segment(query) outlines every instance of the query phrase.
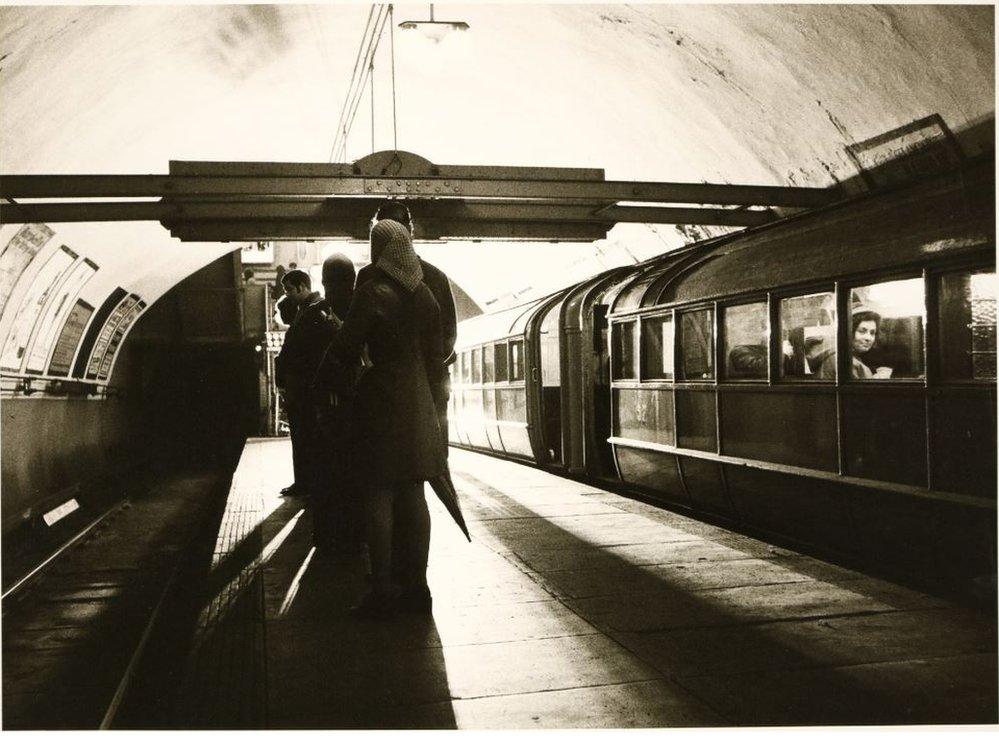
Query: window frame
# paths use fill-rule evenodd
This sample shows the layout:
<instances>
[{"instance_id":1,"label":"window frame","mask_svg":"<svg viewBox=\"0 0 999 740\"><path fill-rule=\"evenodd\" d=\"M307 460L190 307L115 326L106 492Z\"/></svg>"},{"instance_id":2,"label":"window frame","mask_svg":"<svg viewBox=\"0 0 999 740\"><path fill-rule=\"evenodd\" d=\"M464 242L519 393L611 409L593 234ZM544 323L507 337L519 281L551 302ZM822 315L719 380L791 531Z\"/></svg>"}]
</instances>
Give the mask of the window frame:
<instances>
[{"instance_id":1,"label":"window frame","mask_svg":"<svg viewBox=\"0 0 999 740\"><path fill-rule=\"evenodd\" d=\"M494 354L494 368L498 368L496 361L498 355L502 355L504 362L504 378L500 379L498 369L494 369L495 381L496 384L508 385L510 382L510 352L507 338L493 343L492 347Z\"/></svg>"},{"instance_id":2,"label":"window frame","mask_svg":"<svg viewBox=\"0 0 999 740\"><path fill-rule=\"evenodd\" d=\"M772 384L774 347L773 315L769 292L717 302L716 308L717 340L717 357L725 359L724 368L720 362L716 371L720 383L744 385L749 384ZM766 316L766 340L765 344L767 361L766 373L760 378L730 378L728 374L727 349L726 345L728 336L727 326L725 322L729 308L758 304L762 305ZM778 342L778 357L780 354L780 346Z\"/></svg>"},{"instance_id":3,"label":"window frame","mask_svg":"<svg viewBox=\"0 0 999 740\"><path fill-rule=\"evenodd\" d=\"M659 383L673 385L676 381L676 354L677 338L675 310L671 307L665 309L657 307L655 310L638 315L638 326L637 379L641 383ZM649 321L668 316L673 326L672 344L669 350L672 356L673 366L673 372L670 378L646 376L645 367L645 349L644 345L645 335L645 324ZM634 379L619 379L623 382Z\"/></svg>"},{"instance_id":4,"label":"window frame","mask_svg":"<svg viewBox=\"0 0 999 740\"><path fill-rule=\"evenodd\" d=\"M482 369L482 385L495 385L495 370L494 347L494 343L490 342L482 345L481 359ZM491 366L492 374L492 379L486 377L486 368ZM487 363L487 354L490 360Z\"/></svg>"},{"instance_id":5,"label":"window frame","mask_svg":"<svg viewBox=\"0 0 999 740\"><path fill-rule=\"evenodd\" d=\"M509 384L522 383L526 383L526 361L524 349L525 345L524 339L519 336L511 337L506 340L508 363ZM514 347L515 345L520 347L520 362L519 366L521 372L520 377L514 377L514 369L515 365L513 361Z\"/></svg>"},{"instance_id":6,"label":"window frame","mask_svg":"<svg viewBox=\"0 0 999 740\"><path fill-rule=\"evenodd\" d=\"M840 308L839 283L826 281L805 285L773 290L769 292L771 328L771 366L770 371L771 385L786 385L804 387L836 387L839 383L839 363L837 358L837 377L833 379L824 379L816 377L785 376L782 372L783 362L782 334L783 330L781 307L783 301L790 298L803 297L820 293L830 293L833 297L837 315L834 327L834 347L839 358Z\"/></svg>"},{"instance_id":7,"label":"window frame","mask_svg":"<svg viewBox=\"0 0 999 740\"><path fill-rule=\"evenodd\" d=\"M928 271L925 269L911 270L896 270L837 281L837 371L836 386L849 386L853 388L894 386L901 387L924 387L928 385L929 377L930 311L931 302L927 282ZM915 279L921 279L923 291L923 345L922 349L923 377L871 379L853 379L848 359L852 354L852 344L849 325L842 317L851 316L850 305L852 291L859 287L866 287L880 284ZM938 327L934 327L933 332L937 332ZM935 358L939 361L939 355Z\"/></svg>"},{"instance_id":8,"label":"window frame","mask_svg":"<svg viewBox=\"0 0 999 740\"><path fill-rule=\"evenodd\" d=\"M950 275L960 274L993 273L999 282L999 270L995 263L967 262L939 266L931 270L926 270L927 310L926 345L927 356L926 375L928 385L955 388L982 388L995 387L999 382L999 378L989 380L970 378L958 379L945 377L943 371L943 337L939 320L940 304L940 284L942 279Z\"/></svg>"},{"instance_id":9,"label":"window frame","mask_svg":"<svg viewBox=\"0 0 999 740\"><path fill-rule=\"evenodd\" d=\"M719 314L717 301L694 303L674 308L674 345L676 349L674 360L674 372L676 383L693 384L700 386L719 384L718 351L718 318ZM692 313L707 310L712 311L711 322L712 335L708 350L712 353L711 362L712 373L710 378L692 378L680 377L683 369L682 326L682 315Z\"/></svg>"},{"instance_id":10,"label":"window frame","mask_svg":"<svg viewBox=\"0 0 999 740\"><path fill-rule=\"evenodd\" d=\"M482 371L482 362L481 358L482 352L482 345L477 345L470 348L470 384L474 386L481 386L483 374ZM476 378L476 370L478 370L478 378ZM478 358L475 357L478 352Z\"/></svg>"},{"instance_id":11,"label":"window frame","mask_svg":"<svg viewBox=\"0 0 999 740\"><path fill-rule=\"evenodd\" d=\"M609 354L611 383L641 383L641 339L640 314L633 314L621 318L609 321L609 333L610 343ZM632 347L635 358L634 373L627 377L615 377L615 371L617 359L615 336L615 327L625 323L634 325L634 333L632 339Z\"/></svg>"}]
</instances>

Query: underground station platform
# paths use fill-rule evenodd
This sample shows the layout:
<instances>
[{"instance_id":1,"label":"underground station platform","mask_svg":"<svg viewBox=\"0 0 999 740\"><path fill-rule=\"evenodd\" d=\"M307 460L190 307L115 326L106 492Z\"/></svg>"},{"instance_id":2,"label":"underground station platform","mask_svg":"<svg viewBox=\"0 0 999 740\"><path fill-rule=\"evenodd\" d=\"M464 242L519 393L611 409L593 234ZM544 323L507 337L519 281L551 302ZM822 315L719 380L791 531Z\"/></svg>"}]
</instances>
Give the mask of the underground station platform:
<instances>
[{"instance_id":1,"label":"underground station platform","mask_svg":"<svg viewBox=\"0 0 999 740\"><path fill-rule=\"evenodd\" d=\"M312 548L310 513L303 500L278 495L291 476L291 449L287 438L249 439L230 478L201 475L163 482L113 518L4 609L3 729L134 728L443 729L809 726L996 723L997 661L995 616L609 492L508 461L452 448L449 462L473 540L469 543L428 489L433 527L428 579L434 596L432 616L413 614L372 621L353 619L348 609L366 589L364 557L337 557Z\"/></svg>"}]
</instances>

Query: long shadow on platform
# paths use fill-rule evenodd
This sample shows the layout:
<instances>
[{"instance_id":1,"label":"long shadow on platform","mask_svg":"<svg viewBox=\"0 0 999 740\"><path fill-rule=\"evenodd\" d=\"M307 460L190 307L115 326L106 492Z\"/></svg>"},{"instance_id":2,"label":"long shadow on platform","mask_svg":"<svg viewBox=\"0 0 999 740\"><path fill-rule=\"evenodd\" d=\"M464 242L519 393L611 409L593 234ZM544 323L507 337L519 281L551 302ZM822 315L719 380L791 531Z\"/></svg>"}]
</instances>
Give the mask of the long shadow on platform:
<instances>
[{"instance_id":1,"label":"long shadow on platform","mask_svg":"<svg viewBox=\"0 0 999 740\"><path fill-rule=\"evenodd\" d=\"M272 561L266 575L267 585L265 593L269 727L291 729L455 729L457 724L451 706L447 671L435 622L431 615L399 615L384 621L357 620L349 615L349 608L367 588L364 563L359 557L340 558L312 549L309 526L299 528Z\"/></svg>"},{"instance_id":2,"label":"long shadow on platform","mask_svg":"<svg viewBox=\"0 0 999 740\"><path fill-rule=\"evenodd\" d=\"M567 607L696 696L735 725L821 725L953 723L993 723L997 722L995 629L984 615L941 609L938 601L871 579L851 578L840 569L806 558L772 557L772 549L736 535L711 542L712 548L731 547L730 562L711 563L697 556L662 565L640 565L614 553L614 547L590 542L556 524L481 479L464 472L457 475L493 501L498 509L526 517L508 525L504 519L478 523L479 534ZM704 586L705 568L735 569L719 583ZM681 551L690 541L635 544ZM750 574L766 568L768 576L759 581ZM544 504L544 489L538 489L538 505Z\"/></svg>"}]
</instances>

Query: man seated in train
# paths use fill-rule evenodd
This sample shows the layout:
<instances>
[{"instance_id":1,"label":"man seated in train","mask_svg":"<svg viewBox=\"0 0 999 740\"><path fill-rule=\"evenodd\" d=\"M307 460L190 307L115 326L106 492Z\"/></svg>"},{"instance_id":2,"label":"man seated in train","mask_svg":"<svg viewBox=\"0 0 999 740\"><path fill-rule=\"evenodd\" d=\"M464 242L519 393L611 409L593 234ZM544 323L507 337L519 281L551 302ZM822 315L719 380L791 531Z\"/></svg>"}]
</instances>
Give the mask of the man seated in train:
<instances>
[{"instance_id":1,"label":"man seated in train","mask_svg":"<svg viewBox=\"0 0 999 740\"><path fill-rule=\"evenodd\" d=\"M295 483L282 490L281 495L311 495L318 484L317 460L319 435L312 386L316 370L333 334L333 327L322 307L320 295L311 289L311 279L305 271L294 269L285 274L282 279L287 298L298 306L297 313L286 333L281 350L275 361L277 383L284 393L291 436Z\"/></svg>"}]
</instances>

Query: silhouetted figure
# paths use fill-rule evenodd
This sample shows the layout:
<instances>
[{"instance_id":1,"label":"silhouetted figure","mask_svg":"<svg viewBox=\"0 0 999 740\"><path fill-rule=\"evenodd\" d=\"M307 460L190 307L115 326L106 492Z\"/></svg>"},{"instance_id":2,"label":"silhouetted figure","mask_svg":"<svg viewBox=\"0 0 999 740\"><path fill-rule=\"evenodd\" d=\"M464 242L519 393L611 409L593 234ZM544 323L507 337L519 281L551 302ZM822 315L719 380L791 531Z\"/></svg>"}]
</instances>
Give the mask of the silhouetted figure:
<instances>
[{"instance_id":1,"label":"silhouetted figure","mask_svg":"<svg viewBox=\"0 0 999 740\"><path fill-rule=\"evenodd\" d=\"M316 490L319 482L318 455L319 431L312 388L316 370L333 333L333 327L322 307L319 294L311 290L311 278L303 270L291 270L283 276L282 282L288 299L298 306L297 314L286 332L282 348L275 361L277 384L284 392L291 436L295 482L282 491L282 495L310 495Z\"/></svg>"},{"instance_id":2,"label":"silhouetted figure","mask_svg":"<svg viewBox=\"0 0 999 740\"><path fill-rule=\"evenodd\" d=\"M366 281L358 284L346 318L338 328L331 344L333 353L346 365L357 361L366 345L372 364L360 377L355 402L355 462L362 475L367 538L372 570L372 588L355 610L361 616L381 616L395 609L429 612L432 600L425 578L430 538L430 519L422 483L445 472L445 463L430 380L437 377L443 365L440 310L429 288L424 284L421 264L413 249L408 230L398 222L385 219L375 224L371 232L372 253L379 256ZM402 559L407 567L397 571L402 586L398 595L392 583L392 557Z\"/></svg>"},{"instance_id":3,"label":"silhouetted figure","mask_svg":"<svg viewBox=\"0 0 999 740\"><path fill-rule=\"evenodd\" d=\"M450 378L446 369L454 360L454 348L457 336L457 325L455 303L447 275L437 267L419 258L420 265L423 273L423 281L431 291L440 309L441 333L441 355L447 359L438 376L431 379L431 387L438 415L438 420L446 455L448 442L448 425L447 412L450 393ZM415 228L408 208L401 201L389 200L382 204L373 219L376 223L386 218L400 223L405 227L412 239ZM371 264L361 269L357 278L358 288L373 275L378 256L372 244Z\"/></svg>"},{"instance_id":4,"label":"silhouetted figure","mask_svg":"<svg viewBox=\"0 0 999 740\"><path fill-rule=\"evenodd\" d=\"M352 435L354 389L359 363L348 366L326 351L316 373L314 383L316 410L320 435L319 463L321 484L313 503L313 528L314 544L320 549L333 549L346 553L356 552L363 540L363 522L357 482L355 478L356 466L352 464L350 447ZM325 299L318 304L326 314L340 321L346 318L354 289L355 269L352 261L343 254L334 254L323 262L322 277ZM335 325L331 323L331 331L336 332Z\"/></svg>"}]
</instances>

